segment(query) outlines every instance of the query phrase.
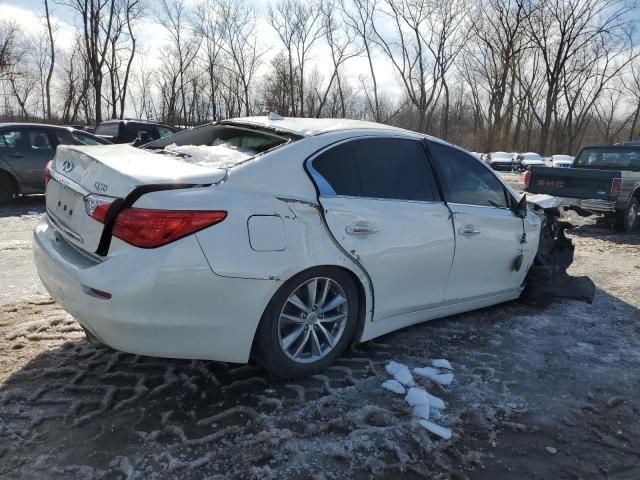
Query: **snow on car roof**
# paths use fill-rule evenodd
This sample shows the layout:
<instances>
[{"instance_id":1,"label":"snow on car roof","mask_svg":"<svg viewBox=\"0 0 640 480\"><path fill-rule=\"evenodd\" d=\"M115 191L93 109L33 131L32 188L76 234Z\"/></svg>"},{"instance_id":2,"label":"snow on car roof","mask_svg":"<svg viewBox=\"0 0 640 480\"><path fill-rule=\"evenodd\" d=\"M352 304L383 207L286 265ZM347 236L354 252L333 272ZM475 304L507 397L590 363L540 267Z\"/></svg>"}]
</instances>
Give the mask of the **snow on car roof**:
<instances>
[{"instance_id":1,"label":"snow on car roof","mask_svg":"<svg viewBox=\"0 0 640 480\"><path fill-rule=\"evenodd\" d=\"M400 128L373 122L349 119L323 118L304 118L282 117L279 119L271 119L270 116L253 116L230 119L225 122L265 127L284 130L306 136L312 136L334 131L344 130L361 129L392 130L391 131L410 133L416 135L416 133Z\"/></svg>"},{"instance_id":2,"label":"snow on car roof","mask_svg":"<svg viewBox=\"0 0 640 480\"><path fill-rule=\"evenodd\" d=\"M232 167L253 157L256 152L247 151L226 145L214 145L210 146L204 145L177 145L174 143L165 147L164 151L185 155L186 157L182 159L188 163L200 166L222 168L224 169Z\"/></svg>"}]
</instances>

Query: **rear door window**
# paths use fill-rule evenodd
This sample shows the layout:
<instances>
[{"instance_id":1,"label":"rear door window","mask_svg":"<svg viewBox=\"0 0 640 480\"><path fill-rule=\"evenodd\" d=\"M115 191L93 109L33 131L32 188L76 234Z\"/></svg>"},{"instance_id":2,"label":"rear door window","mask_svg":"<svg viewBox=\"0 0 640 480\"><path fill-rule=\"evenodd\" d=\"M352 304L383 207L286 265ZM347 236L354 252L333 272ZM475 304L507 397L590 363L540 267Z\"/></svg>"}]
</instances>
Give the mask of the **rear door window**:
<instances>
[{"instance_id":1,"label":"rear door window","mask_svg":"<svg viewBox=\"0 0 640 480\"><path fill-rule=\"evenodd\" d=\"M463 151L435 142L428 142L430 151L439 172L443 186L445 198L448 202L468 205L487 206L502 208L507 208L508 204L507 191L503 184L496 178L494 174L478 161Z\"/></svg>"},{"instance_id":2,"label":"rear door window","mask_svg":"<svg viewBox=\"0 0 640 480\"><path fill-rule=\"evenodd\" d=\"M24 131L15 129L17 130L7 130L0 132L0 148L2 151L19 150L30 150L30 142L28 137Z\"/></svg>"},{"instance_id":3,"label":"rear door window","mask_svg":"<svg viewBox=\"0 0 640 480\"><path fill-rule=\"evenodd\" d=\"M372 138L354 141L352 145L356 153L359 168L362 178L364 196L373 198L424 201L435 201L437 197L437 187L422 145L418 141L406 139L384 138Z\"/></svg>"},{"instance_id":4,"label":"rear door window","mask_svg":"<svg viewBox=\"0 0 640 480\"><path fill-rule=\"evenodd\" d=\"M312 167L319 175L314 176L319 187L321 194L326 195L357 196L363 196L363 192L362 179L357 164L357 159L353 148L351 142L346 142L331 148L314 159L312 163Z\"/></svg>"},{"instance_id":5,"label":"rear door window","mask_svg":"<svg viewBox=\"0 0 640 480\"><path fill-rule=\"evenodd\" d=\"M434 201L439 199L436 183L422 146L418 141L404 139L384 138L372 138L345 142L324 152L313 160L312 167L319 175L314 176L322 193L383 199L422 201Z\"/></svg>"}]
</instances>

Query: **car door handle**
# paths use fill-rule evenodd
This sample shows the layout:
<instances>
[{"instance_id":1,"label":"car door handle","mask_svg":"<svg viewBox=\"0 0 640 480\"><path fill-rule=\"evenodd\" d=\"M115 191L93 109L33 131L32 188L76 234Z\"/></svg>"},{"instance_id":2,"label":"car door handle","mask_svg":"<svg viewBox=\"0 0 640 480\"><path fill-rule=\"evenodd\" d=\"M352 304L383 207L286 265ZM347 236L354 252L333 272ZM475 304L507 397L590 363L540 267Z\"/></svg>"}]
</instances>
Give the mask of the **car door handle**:
<instances>
[{"instance_id":1,"label":"car door handle","mask_svg":"<svg viewBox=\"0 0 640 480\"><path fill-rule=\"evenodd\" d=\"M20 158L24 157L24 154L18 153L13 153L8 156L16 158Z\"/></svg>"},{"instance_id":2,"label":"car door handle","mask_svg":"<svg viewBox=\"0 0 640 480\"><path fill-rule=\"evenodd\" d=\"M346 227L346 233L352 235L367 235L379 232L374 226L368 225L364 225L354 224Z\"/></svg>"},{"instance_id":3,"label":"car door handle","mask_svg":"<svg viewBox=\"0 0 640 480\"><path fill-rule=\"evenodd\" d=\"M477 235L481 233L479 229L472 225L467 225L458 229L458 233L462 235L469 236Z\"/></svg>"}]
</instances>

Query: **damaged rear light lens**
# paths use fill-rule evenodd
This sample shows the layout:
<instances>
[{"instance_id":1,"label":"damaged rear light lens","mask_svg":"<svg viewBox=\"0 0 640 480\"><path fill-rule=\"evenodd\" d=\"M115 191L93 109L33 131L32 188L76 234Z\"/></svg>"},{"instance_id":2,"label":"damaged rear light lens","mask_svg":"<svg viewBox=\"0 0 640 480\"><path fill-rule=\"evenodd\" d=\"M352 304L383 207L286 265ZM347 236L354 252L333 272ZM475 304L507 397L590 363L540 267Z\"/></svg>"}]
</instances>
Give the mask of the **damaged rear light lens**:
<instances>
[{"instance_id":1,"label":"damaged rear light lens","mask_svg":"<svg viewBox=\"0 0 640 480\"><path fill-rule=\"evenodd\" d=\"M112 232L114 236L134 246L142 248L155 248L172 242L223 221L227 215L227 211L192 211L158 210L128 208L120 212L117 217Z\"/></svg>"},{"instance_id":2,"label":"damaged rear light lens","mask_svg":"<svg viewBox=\"0 0 640 480\"><path fill-rule=\"evenodd\" d=\"M612 180L611 193L612 194L618 194L621 192L623 184L623 179L621 178L615 178Z\"/></svg>"},{"instance_id":3,"label":"damaged rear light lens","mask_svg":"<svg viewBox=\"0 0 640 480\"><path fill-rule=\"evenodd\" d=\"M99 222L105 224L109 211L116 199L117 198L96 194L91 194L84 197L85 208L88 215Z\"/></svg>"},{"instance_id":4,"label":"damaged rear light lens","mask_svg":"<svg viewBox=\"0 0 640 480\"><path fill-rule=\"evenodd\" d=\"M526 170L523 177L524 186L525 190L529 188L531 176L531 172L530 170Z\"/></svg>"}]
</instances>

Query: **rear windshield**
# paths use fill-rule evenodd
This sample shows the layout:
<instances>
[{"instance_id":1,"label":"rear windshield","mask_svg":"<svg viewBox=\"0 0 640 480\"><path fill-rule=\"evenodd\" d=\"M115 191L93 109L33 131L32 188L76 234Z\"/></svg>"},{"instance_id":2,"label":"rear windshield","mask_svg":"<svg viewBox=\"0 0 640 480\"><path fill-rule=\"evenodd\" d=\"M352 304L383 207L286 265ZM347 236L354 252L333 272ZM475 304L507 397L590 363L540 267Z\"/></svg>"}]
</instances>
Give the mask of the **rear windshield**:
<instances>
[{"instance_id":1,"label":"rear windshield","mask_svg":"<svg viewBox=\"0 0 640 480\"><path fill-rule=\"evenodd\" d=\"M219 125L207 125L179 132L169 137L160 139L148 144L144 148L156 150L160 153L178 155L191 163L226 168L236 165L255 156L287 143L298 138L297 136L270 132L253 128L233 125Z\"/></svg>"},{"instance_id":2,"label":"rear windshield","mask_svg":"<svg viewBox=\"0 0 640 480\"><path fill-rule=\"evenodd\" d=\"M610 147L612 148L601 148L583 149L575 161L575 166L580 168L603 169L611 169L640 171L640 148L636 149Z\"/></svg>"},{"instance_id":3,"label":"rear windshield","mask_svg":"<svg viewBox=\"0 0 640 480\"><path fill-rule=\"evenodd\" d=\"M115 122L116 123L103 123L97 126L95 133L98 135L103 135L108 136L117 137L119 133L119 123Z\"/></svg>"}]
</instances>

